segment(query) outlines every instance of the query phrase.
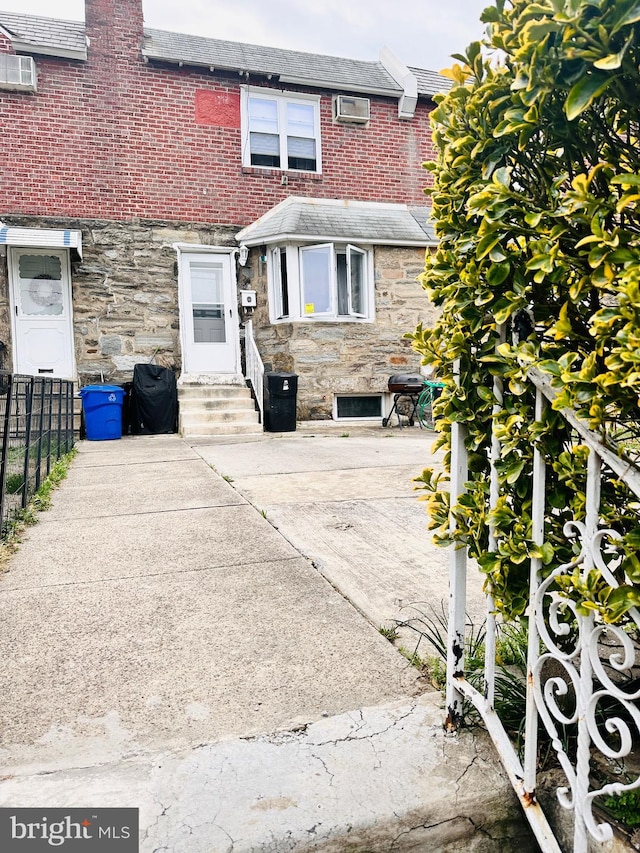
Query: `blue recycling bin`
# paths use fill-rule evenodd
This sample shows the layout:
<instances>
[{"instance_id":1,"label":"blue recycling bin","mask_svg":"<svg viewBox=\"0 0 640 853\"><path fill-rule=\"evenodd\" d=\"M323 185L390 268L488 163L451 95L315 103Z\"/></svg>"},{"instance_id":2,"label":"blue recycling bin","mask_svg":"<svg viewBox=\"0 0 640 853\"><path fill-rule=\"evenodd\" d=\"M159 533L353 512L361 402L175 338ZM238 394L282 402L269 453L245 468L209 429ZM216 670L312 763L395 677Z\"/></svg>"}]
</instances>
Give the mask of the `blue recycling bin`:
<instances>
[{"instance_id":1,"label":"blue recycling bin","mask_svg":"<svg viewBox=\"0 0 640 853\"><path fill-rule=\"evenodd\" d=\"M79 394L82 400L86 435L87 439L96 441L118 439L122 438L122 409L125 392L122 387L113 385L90 385L80 389Z\"/></svg>"}]
</instances>

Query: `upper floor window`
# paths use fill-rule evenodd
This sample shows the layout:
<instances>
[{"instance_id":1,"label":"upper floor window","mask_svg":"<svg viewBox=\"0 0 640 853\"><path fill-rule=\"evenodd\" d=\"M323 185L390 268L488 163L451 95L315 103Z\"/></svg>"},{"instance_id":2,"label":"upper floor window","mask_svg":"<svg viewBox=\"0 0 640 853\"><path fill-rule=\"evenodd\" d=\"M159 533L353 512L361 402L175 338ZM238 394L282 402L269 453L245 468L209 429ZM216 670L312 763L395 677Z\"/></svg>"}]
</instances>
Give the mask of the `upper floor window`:
<instances>
[{"instance_id":1,"label":"upper floor window","mask_svg":"<svg viewBox=\"0 0 640 853\"><path fill-rule=\"evenodd\" d=\"M272 90L242 87L242 125L243 165L315 172L321 172L319 117L319 97L299 96L295 93L276 92Z\"/></svg>"},{"instance_id":2,"label":"upper floor window","mask_svg":"<svg viewBox=\"0 0 640 853\"><path fill-rule=\"evenodd\" d=\"M268 271L269 277L271 317L272 321L285 320L312 320L345 321L372 320L374 312L372 252L350 244L327 243L310 246L280 246L270 250Z\"/></svg>"}]
</instances>

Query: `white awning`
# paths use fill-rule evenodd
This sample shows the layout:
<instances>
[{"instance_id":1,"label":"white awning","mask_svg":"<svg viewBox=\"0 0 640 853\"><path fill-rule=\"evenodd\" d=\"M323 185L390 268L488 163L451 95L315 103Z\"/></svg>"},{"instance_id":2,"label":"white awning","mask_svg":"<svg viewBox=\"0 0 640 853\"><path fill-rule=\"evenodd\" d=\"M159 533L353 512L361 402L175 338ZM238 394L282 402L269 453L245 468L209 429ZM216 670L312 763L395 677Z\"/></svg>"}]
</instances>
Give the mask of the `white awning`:
<instances>
[{"instance_id":1,"label":"white awning","mask_svg":"<svg viewBox=\"0 0 640 853\"><path fill-rule=\"evenodd\" d=\"M28 228L7 226L0 222L0 245L30 248L67 248L75 250L78 256L82 259L82 232L75 230L60 230L41 228Z\"/></svg>"}]
</instances>

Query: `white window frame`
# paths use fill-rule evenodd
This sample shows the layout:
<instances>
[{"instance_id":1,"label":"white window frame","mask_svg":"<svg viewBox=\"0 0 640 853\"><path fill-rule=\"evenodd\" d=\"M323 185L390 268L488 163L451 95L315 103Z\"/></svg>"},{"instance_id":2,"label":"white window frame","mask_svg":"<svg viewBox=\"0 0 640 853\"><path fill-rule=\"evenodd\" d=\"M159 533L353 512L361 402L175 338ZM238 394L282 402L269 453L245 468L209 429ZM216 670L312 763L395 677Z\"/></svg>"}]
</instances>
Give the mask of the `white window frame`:
<instances>
[{"instance_id":1,"label":"white window frame","mask_svg":"<svg viewBox=\"0 0 640 853\"><path fill-rule=\"evenodd\" d=\"M359 422L374 422L379 421L383 417L386 410L386 406L385 393L368 392L350 394L346 393L342 394L334 394L333 401L333 410L332 417L334 421L358 423ZM357 417L340 416L338 410L338 400L342 398L353 398L356 397L377 397L380 401L380 413L376 415Z\"/></svg>"},{"instance_id":2,"label":"white window frame","mask_svg":"<svg viewBox=\"0 0 640 853\"><path fill-rule=\"evenodd\" d=\"M303 246L298 249L299 265L299 276L301 292L300 298L302 311L306 317L324 318L337 316L337 291L336 268L336 253L334 244L330 243L319 244ZM307 310L308 306L315 304L306 302L307 293L305 289L304 254L322 250L327 250L328 270L328 279L326 283L328 287L328 311Z\"/></svg>"},{"instance_id":3,"label":"white window frame","mask_svg":"<svg viewBox=\"0 0 640 853\"><path fill-rule=\"evenodd\" d=\"M287 254L286 247L275 247L269 254L269 259L271 267L268 271L269 280L274 283L273 290L273 297L270 301L275 317L279 320L288 320L291 312L291 292L287 274L287 303L288 309L285 313L285 302L283 294L283 290L280 285L282 281L283 258L282 255L284 251L285 269L287 265Z\"/></svg>"},{"instance_id":4,"label":"white window frame","mask_svg":"<svg viewBox=\"0 0 640 853\"><path fill-rule=\"evenodd\" d=\"M347 273L348 316L351 316L363 318L367 316L367 312L369 297L367 283L366 252L358 247L351 244L347 244L346 249ZM363 287L363 297L365 308L364 312L356 312L353 307L353 303L352 256L354 255L362 257L362 273L364 278Z\"/></svg>"},{"instance_id":5,"label":"white window frame","mask_svg":"<svg viewBox=\"0 0 640 853\"><path fill-rule=\"evenodd\" d=\"M350 243L322 243L314 244L288 243L269 247L267 254L267 269L269 300L269 317L272 324L290 322L371 323L375 321L374 274L374 252L371 246L357 246ZM329 248L330 254L329 285L330 289L330 310L324 312L316 311L307 313L305 302L303 259L304 252L308 250ZM363 257L363 290L364 312L353 312L353 297L350 284L351 266L350 257L353 252ZM347 254L347 273L349 314L338 314L337 254ZM286 316L283 312L281 285L282 254L284 250L286 258L287 286L289 311Z\"/></svg>"},{"instance_id":6,"label":"white window frame","mask_svg":"<svg viewBox=\"0 0 640 853\"><path fill-rule=\"evenodd\" d=\"M320 97L304 93L300 93L249 86L241 86L241 128L242 166L258 169L275 169L281 171L298 171L304 174L322 174L320 119ZM250 132L250 119L249 102L252 97L275 102L277 108L280 166L255 165L251 163ZM294 169L288 167L287 134L287 107L288 103L300 103L313 108L314 124L314 135L307 138L314 138L316 151L316 169Z\"/></svg>"}]
</instances>

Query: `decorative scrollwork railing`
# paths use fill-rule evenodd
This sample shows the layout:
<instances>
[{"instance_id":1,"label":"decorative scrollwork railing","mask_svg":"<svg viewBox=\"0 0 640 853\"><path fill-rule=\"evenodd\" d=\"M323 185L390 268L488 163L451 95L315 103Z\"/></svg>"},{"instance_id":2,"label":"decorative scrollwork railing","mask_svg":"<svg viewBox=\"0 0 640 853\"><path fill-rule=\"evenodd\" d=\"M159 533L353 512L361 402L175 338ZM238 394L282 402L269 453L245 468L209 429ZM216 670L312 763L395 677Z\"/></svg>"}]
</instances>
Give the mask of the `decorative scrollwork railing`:
<instances>
[{"instance_id":1,"label":"decorative scrollwork railing","mask_svg":"<svg viewBox=\"0 0 640 853\"><path fill-rule=\"evenodd\" d=\"M576 828L579 843L587 833L596 841L605 842L613 836L608 823L597 823L592 810L596 798L640 787L640 776L630 783L613 782L588 791L590 761L594 748L608 759L620 762L631 754L634 741L640 734L640 712L634 703L640 696L640 690L628 692L608 673L603 662L603 638L608 635L607 647L611 650L613 640L620 651L605 651L609 666L616 674L631 677L636 666L636 648L625 628L618 625L598 624L593 616L578 613L576 605L553 589L558 579L577 570L587 571L594 566L613 589L620 585L604 559L603 544L606 540L613 542L620 537L615 530L599 530L589 537L585 523L569 522L564 531L568 538L574 535L581 544L581 553L575 560L556 569L537 588L533 602L537 631L544 650L531 664L536 707L569 784L569 788L559 788L558 795L561 805L576 812ZM572 762L556 723L562 726L578 725L578 756ZM573 693L573 710L569 715L558 700ZM561 672L545 679L543 673L549 661ZM634 607L628 615L640 629L640 615ZM624 716L617 715L611 707L619 704ZM602 728L610 735L608 739L603 736ZM617 737L617 747L610 741ZM602 712L603 703L608 709Z\"/></svg>"},{"instance_id":2,"label":"decorative scrollwork railing","mask_svg":"<svg viewBox=\"0 0 640 853\"><path fill-rule=\"evenodd\" d=\"M613 763L620 766L640 744L640 612L634 607L627 610L621 623L607 624L596 610L580 605L563 592L572 582L618 589L623 584L632 586L616 545L620 537L618 531L600 528L600 488L604 471L609 471L625 482L631 493L640 497L640 473L628 457L618 455L571 413L564 413L581 441L589 447L585 518L566 523L563 536L575 543L578 555L543 578L541 559L531 559L528 623L528 676L524 747L521 759L493 707L495 681L494 642L488 640L484 691L476 690L464 677L464 649L466 550L452 547L450 569L449 651L447 681L448 724L454 728L461 717L463 700L470 701L482 715L543 853L564 853L537 799L538 749L541 735L546 732L567 782L556 790L560 805L573 813L574 833L571 853L586 853L590 845L606 843L612 836L612 827L594 812L594 806L608 796L640 788L640 777L630 771L624 779L603 782L593 771L594 764ZM536 545L544 545L545 493L545 461L536 448L532 478L533 538ZM464 426L452 425L451 496L462 495L467 477ZM544 407L556 397L547 379L534 369L528 374L537 391L536 419L540 421ZM491 501L499 499L498 477L494 466L500 452L495 446L488 451L492 462ZM497 629L492 600L488 598L488 630L495 636ZM499 405L502 399L502 389L498 379L493 390ZM495 545L489 530L489 549Z\"/></svg>"}]
</instances>

